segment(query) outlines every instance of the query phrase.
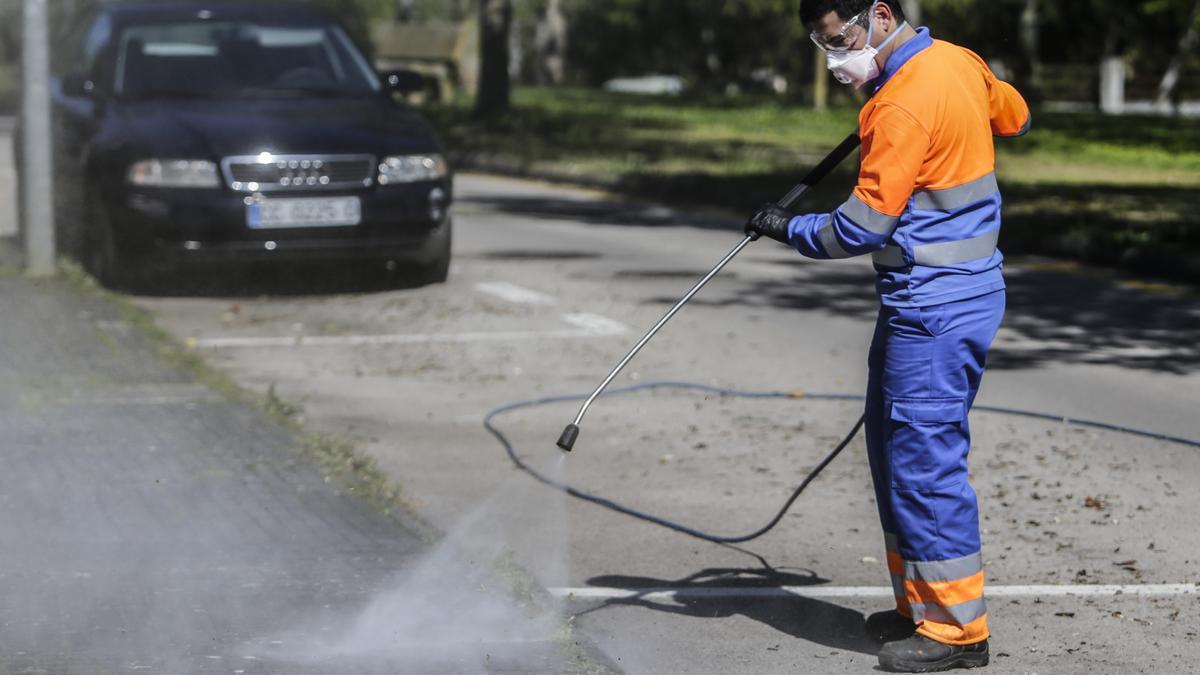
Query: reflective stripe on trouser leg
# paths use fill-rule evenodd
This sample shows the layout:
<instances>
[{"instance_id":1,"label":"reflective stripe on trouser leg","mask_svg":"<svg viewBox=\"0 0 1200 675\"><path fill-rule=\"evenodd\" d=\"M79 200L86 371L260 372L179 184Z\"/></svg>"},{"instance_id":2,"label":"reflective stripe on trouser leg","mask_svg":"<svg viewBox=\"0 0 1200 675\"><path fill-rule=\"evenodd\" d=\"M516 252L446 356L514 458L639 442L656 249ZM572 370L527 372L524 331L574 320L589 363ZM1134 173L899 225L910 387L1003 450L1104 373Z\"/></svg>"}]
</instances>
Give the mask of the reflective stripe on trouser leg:
<instances>
[{"instance_id":1,"label":"reflective stripe on trouser leg","mask_svg":"<svg viewBox=\"0 0 1200 675\"><path fill-rule=\"evenodd\" d=\"M882 524L886 533L894 535L895 554L889 554L889 572L901 572L905 597L897 600L898 609L910 611L922 634L948 644L972 644L988 637L975 492L967 481L967 456L970 440L967 413L978 389L989 348L1004 311L1004 293L998 292L976 298L922 309L882 307L871 352L868 394L868 449Z\"/></svg>"},{"instance_id":2,"label":"reflective stripe on trouser leg","mask_svg":"<svg viewBox=\"0 0 1200 675\"><path fill-rule=\"evenodd\" d=\"M897 610L901 615L912 618L912 611L907 596L904 573L904 562L898 548L898 535L884 531L887 567L896 601Z\"/></svg>"}]
</instances>

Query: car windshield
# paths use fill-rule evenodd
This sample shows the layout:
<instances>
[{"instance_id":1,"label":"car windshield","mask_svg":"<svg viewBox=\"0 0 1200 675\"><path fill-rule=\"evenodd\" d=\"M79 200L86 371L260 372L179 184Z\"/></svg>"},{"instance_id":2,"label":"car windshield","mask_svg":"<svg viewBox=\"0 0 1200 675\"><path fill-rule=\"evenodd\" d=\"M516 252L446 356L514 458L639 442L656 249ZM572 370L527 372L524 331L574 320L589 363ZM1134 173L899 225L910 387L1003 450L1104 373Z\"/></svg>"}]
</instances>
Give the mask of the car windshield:
<instances>
[{"instance_id":1,"label":"car windshield","mask_svg":"<svg viewBox=\"0 0 1200 675\"><path fill-rule=\"evenodd\" d=\"M134 99L293 95L359 96L378 91L380 85L366 60L341 29L333 25L273 25L255 22L193 20L130 26L122 31L118 43L115 91L118 96Z\"/></svg>"}]
</instances>

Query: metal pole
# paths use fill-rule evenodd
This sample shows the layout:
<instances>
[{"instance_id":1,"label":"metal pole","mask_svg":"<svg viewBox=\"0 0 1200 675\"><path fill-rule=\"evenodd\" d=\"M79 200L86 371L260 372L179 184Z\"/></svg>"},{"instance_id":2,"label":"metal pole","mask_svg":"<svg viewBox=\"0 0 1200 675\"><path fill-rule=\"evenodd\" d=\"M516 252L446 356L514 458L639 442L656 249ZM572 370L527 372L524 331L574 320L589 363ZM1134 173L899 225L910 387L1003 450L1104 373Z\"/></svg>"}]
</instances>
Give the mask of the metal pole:
<instances>
[{"instance_id":1,"label":"metal pole","mask_svg":"<svg viewBox=\"0 0 1200 675\"><path fill-rule=\"evenodd\" d=\"M580 424L588 409L622 370L674 315L685 305L748 245L757 240L758 235L748 235L702 279L649 331L607 376L600 386L596 388L581 407L573 423L567 425L557 442L558 447L567 452L572 450L580 432ZM822 180L862 143L857 131L850 135L815 167L808 174L800 183L793 187L785 197L778 202L779 206L789 210L797 206L810 189Z\"/></svg>"},{"instance_id":2,"label":"metal pole","mask_svg":"<svg viewBox=\"0 0 1200 675\"><path fill-rule=\"evenodd\" d=\"M597 397L601 394L621 371L679 310L685 305L713 278L748 245L754 241L757 237L747 236L701 280L649 331L611 372L602 383L583 404L574 421L575 426L581 422L588 409Z\"/></svg>"},{"instance_id":3,"label":"metal pole","mask_svg":"<svg viewBox=\"0 0 1200 675\"><path fill-rule=\"evenodd\" d=\"M23 164L20 171L20 187L22 191L24 206L22 229L25 245L27 270L33 276L54 276L56 269L56 252L53 195L51 117L49 91L49 68L47 0L24 0L23 15L22 89L23 93L22 122Z\"/></svg>"}]
</instances>

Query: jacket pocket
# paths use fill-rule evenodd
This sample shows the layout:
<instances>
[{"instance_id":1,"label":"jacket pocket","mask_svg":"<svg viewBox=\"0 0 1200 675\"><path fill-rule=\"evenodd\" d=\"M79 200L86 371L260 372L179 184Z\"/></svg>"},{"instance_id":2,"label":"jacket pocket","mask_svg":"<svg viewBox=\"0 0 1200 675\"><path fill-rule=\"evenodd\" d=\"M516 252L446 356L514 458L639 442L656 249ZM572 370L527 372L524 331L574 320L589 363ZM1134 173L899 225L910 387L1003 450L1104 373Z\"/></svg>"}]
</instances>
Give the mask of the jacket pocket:
<instances>
[{"instance_id":1,"label":"jacket pocket","mask_svg":"<svg viewBox=\"0 0 1200 675\"><path fill-rule=\"evenodd\" d=\"M946 329L946 304L940 304L927 307L918 308L918 316L921 324L930 336L940 336Z\"/></svg>"}]
</instances>

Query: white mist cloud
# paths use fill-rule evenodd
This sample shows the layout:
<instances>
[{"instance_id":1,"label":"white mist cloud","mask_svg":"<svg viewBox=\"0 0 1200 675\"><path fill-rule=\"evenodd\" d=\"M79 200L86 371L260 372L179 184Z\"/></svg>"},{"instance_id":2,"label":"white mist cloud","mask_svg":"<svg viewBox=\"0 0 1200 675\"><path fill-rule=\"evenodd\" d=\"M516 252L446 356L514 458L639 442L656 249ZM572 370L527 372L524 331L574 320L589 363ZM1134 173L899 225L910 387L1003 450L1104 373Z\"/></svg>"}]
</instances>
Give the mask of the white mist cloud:
<instances>
[{"instance_id":1,"label":"white mist cloud","mask_svg":"<svg viewBox=\"0 0 1200 675\"><path fill-rule=\"evenodd\" d=\"M453 527L441 542L398 573L363 607L331 626L329 617L290 630L272 639L272 649L258 656L308 666L327 664L401 672L478 673L515 668L526 671L561 672L566 656L555 639L565 625L558 611L545 598L529 593L530 581L541 586L560 585L566 581L566 495L539 484L522 474L516 474L502 488ZM534 531L542 543L529 578L509 563L512 551L527 542ZM563 459L555 457L547 474L560 473Z\"/></svg>"}]
</instances>

